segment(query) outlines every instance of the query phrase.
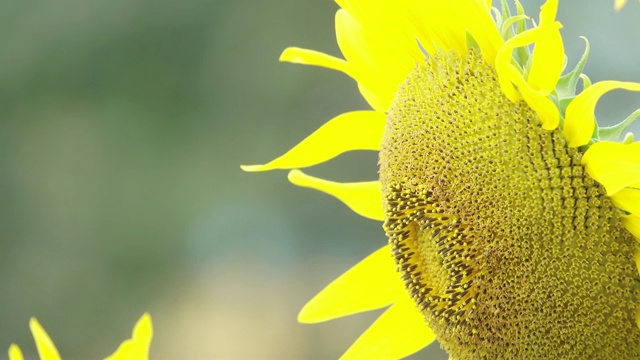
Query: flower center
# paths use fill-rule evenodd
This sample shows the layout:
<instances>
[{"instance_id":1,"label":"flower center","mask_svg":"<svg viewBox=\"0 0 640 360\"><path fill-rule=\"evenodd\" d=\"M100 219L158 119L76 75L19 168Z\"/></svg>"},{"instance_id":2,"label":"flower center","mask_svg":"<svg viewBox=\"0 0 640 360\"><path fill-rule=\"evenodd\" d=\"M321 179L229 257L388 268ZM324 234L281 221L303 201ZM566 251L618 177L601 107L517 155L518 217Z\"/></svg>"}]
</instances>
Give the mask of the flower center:
<instances>
[{"instance_id":1,"label":"flower center","mask_svg":"<svg viewBox=\"0 0 640 360\"><path fill-rule=\"evenodd\" d=\"M466 56L437 54L416 67L403 84L389 112L380 155L380 174L386 206L385 228L406 287L445 349L456 359L567 359L571 358L630 359L639 357L640 331L634 320L640 297L640 278L634 262L635 239L621 224L620 216L625 215L613 205L600 185L587 176L580 162L581 153L567 146L561 130L547 131L541 128L537 115L523 102L512 103L502 94L495 70L471 50Z\"/></svg>"}]
</instances>

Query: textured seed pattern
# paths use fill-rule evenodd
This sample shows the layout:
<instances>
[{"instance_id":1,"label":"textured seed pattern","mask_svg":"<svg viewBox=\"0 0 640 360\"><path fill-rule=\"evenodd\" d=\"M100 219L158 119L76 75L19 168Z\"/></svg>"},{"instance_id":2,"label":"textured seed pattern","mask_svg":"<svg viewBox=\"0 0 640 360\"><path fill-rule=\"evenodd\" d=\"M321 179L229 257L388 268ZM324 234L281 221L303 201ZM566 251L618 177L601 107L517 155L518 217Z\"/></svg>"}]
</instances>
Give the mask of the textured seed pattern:
<instances>
[{"instance_id":1,"label":"textured seed pattern","mask_svg":"<svg viewBox=\"0 0 640 360\"><path fill-rule=\"evenodd\" d=\"M637 359L640 353L640 331L635 321L640 295L640 278L633 259L637 241L620 223L621 213L606 196L603 187L588 177L580 163L581 153L567 146L561 130L547 131L542 129L536 114L523 102L512 103L501 92L494 69L472 50L464 57L453 54L432 56L415 68L403 84L389 113L380 156L380 174L386 206L385 228L400 272L409 292L452 359Z\"/></svg>"}]
</instances>

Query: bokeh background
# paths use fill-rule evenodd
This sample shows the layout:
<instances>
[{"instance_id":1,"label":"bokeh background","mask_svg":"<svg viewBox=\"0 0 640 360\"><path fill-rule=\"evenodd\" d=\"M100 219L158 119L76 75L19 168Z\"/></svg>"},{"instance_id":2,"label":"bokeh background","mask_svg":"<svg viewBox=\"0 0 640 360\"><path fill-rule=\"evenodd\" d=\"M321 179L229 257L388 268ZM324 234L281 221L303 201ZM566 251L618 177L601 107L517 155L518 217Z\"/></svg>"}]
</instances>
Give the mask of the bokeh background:
<instances>
[{"instance_id":1,"label":"bokeh background","mask_svg":"<svg viewBox=\"0 0 640 360\"><path fill-rule=\"evenodd\" d=\"M285 172L250 174L241 172L238 165L265 162L287 150L330 118L344 111L368 108L349 78L329 70L277 63L280 51L291 44L339 54L333 34L333 16L338 6L328 0L182 0L90 0L0 1L0 330L0 350L16 341L32 359L36 352L27 326L29 317L36 315L58 346L65 359L99 359L108 355L128 336L135 321L147 310L152 313L155 329L151 359L336 359L373 320L379 311L317 325L298 325L295 316L304 303L327 283L386 241L379 223L358 217L337 201L325 195L289 185ZM638 34L640 4L631 0L623 12L614 14L611 1L562 0L559 12L571 68L585 47L579 35L588 36L593 47L586 71L592 80L617 79L640 81ZM349 153L308 173L342 181L370 180L377 176L375 153ZM624 118L640 105L640 95L619 91L605 97L596 111L601 121ZM445 355L435 344L413 358L444 359ZM524 1L530 14L535 14L542 1Z\"/></svg>"}]
</instances>

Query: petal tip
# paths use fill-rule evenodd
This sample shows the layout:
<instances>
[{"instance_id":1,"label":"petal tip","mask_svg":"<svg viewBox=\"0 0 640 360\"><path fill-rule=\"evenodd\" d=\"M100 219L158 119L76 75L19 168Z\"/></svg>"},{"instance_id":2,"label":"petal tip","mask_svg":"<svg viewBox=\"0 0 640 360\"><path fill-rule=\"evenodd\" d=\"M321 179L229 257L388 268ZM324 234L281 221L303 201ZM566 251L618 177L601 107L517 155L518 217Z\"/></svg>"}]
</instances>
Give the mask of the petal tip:
<instances>
[{"instance_id":1,"label":"petal tip","mask_svg":"<svg viewBox=\"0 0 640 360\"><path fill-rule=\"evenodd\" d=\"M12 343L9 347L8 352L9 360L23 360L23 355L21 350L17 345Z\"/></svg>"},{"instance_id":2,"label":"petal tip","mask_svg":"<svg viewBox=\"0 0 640 360\"><path fill-rule=\"evenodd\" d=\"M134 337L141 336L145 338L149 338L150 339L153 335L153 328L151 316L148 312L145 312L140 318L134 327L133 335Z\"/></svg>"},{"instance_id":3,"label":"petal tip","mask_svg":"<svg viewBox=\"0 0 640 360\"><path fill-rule=\"evenodd\" d=\"M43 329L41 325L38 320L34 317L30 317L29 322L29 328L33 331L35 330L33 329L39 330Z\"/></svg>"},{"instance_id":4,"label":"petal tip","mask_svg":"<svg viewBox=\"0 0 640 360\"><path fill-rule=\"evenodd\" d=\"M278 61L283 62L291 62L293 58L292 53L291 47L287 47L289 48L285 48L280 55Z\"/></svg>"},{"instance_id":5,"label":"petal tip","mask_svg":"<svg viewBox=\"0 0 640 360\"><path fill-rule=\"evenodd\" d=\"M240 165L241 170L245 171L246 172L258 172L265 171L267 170L265 165Z\"/></svg>"},{"instance_id":6,"label":"petal tip","mask_svg":"<svg viewBox=\"0 0 640 360\"><path fill-rule=\"evenodd\" d=\"M317 323L320 322L316 320L314 314L313 316L313 312L309 310L308 304L302 308L298 314L297 319L298 322L304 324L310 324Z\"/></svg>"},{"instance_id":7,"label":"petal tip","mask_svg":"<svg viewBox=\"0 0 640 360\"><path fill-rule=\"evenodd\" d=\"M289 171L287 177L290 182L295 185L301 186L303 182L303 178L304 179L308 177L301 171L297 169L292 169L294 170Z\"/></svg>"}]
</instances>

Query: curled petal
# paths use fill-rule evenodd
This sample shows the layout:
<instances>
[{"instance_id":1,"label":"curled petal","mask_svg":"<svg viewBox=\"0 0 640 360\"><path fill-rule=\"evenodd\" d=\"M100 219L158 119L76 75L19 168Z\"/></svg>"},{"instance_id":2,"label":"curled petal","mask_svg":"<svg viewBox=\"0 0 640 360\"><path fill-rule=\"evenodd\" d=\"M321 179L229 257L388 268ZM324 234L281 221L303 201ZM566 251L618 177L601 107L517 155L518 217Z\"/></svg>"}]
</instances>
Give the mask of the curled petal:
<instances>
[{"instance_id":1,"label":"curled petal","mask_svg":"<svg viewBox=\"0 0 640 360\"><path fill-rule=\"evenodd\" d=\"M324 192L335 197L346 205L358 215L372 219L381 221L385 218L382 206L381 184L377 181L350 183L341 183L329 181L307 175L298 170L292 170L288 176L290 182L298 186L310 188Z\"/></svg>"},{"instance_id":2,"label":"curled petal","mask_svg":"<svg viewBox=\"0 0 640 360\"><path fill-rule=\"evenodd\" d=\"M303 323L317 323L353 314L385 307L392 303L405 292L400 276L395 269L395 264L391 254L391 248L387 245L376 251L354 266L331 283L306 304L298 315L298 320Z\"/></svg>"},{"instance_id":3,"label":"curled petal","mask_svg":"<svg viewBox=\"0 0 640 360\"><path fill-rule=\"evenodd\" d=\"M327 161L345 152L353 150L379 150L386 119L385 114L371 111L357 111L342 114L332 119L285 154L264 165L252 165L242 166L242 170L251 172L281 169L304 168Z\"/></svg>"},{"instance_id":4,"label":"curled petal","mask_svg":"<svg viewBox=\"0 0 640 360\"><path fill-rule=\"evenodd\" d=\"M538 91L532 88L521 76L518 70L511 64L507 71L507 72L518 89L523 98L527 103L538 115L542 123L542 128L548 130L554 129L558 126L560 117L557 107L544 91Z\"/></svg>"},{"instance_id":5,"label":"curled petal","mask_svg":"<svg viewBox=\"0 0 640 360\"><path fill-rule=\"evenodd\" d=\"M567 107L564 125L564 134L570 147L576 147L588 144L595 129L596 124L594 112L596 104L602 95L612 90L619 89L623 89L631 91L640 91L640 84L630 82L608 81L602 81L589 86L572 100Z\"/></svg>"},{"instance_id":6,"label":"curled petal","mask_svg":"<svg viewBox=\"0 0 640 360\"><path fill-rule=\"evenodd\" d=\"M554 22L548 25L539 27L525 31L513 37L505 42L496 55L495 67L498 74L498 79L503 93L512 101L517 101L520 97L513 85L516 82L523 83L523 77L519 70L515 73L511 71L512 65L512 53L515 48L526 46L541 41L556 33L559 34L559 30L562 26L559 22ZM533 75L537 76L534 81L539 81L544 80L549 82L547 77L552 75ZM539 91L546 96L552 90L533 88L534 90ZM560 75L555 79L556 84Z\"/></svg>"},{"instance_id":7,"label":"curled petal","mask_svg":"<svg viewBox=\"0 0 640 360\"><path fill-rule=\"evenodd\" d=\"M549 33L536 41L532 54L532 64L527 79L528 84L534 89L544 92L546 96L553 91L560 78L564 65L565 56L563 43L561 35L558 29ZM541 7L540 20L540 27L543 28L554 23L558 5L558 0L549 0Z\"/></svg>"}]
</instances>

